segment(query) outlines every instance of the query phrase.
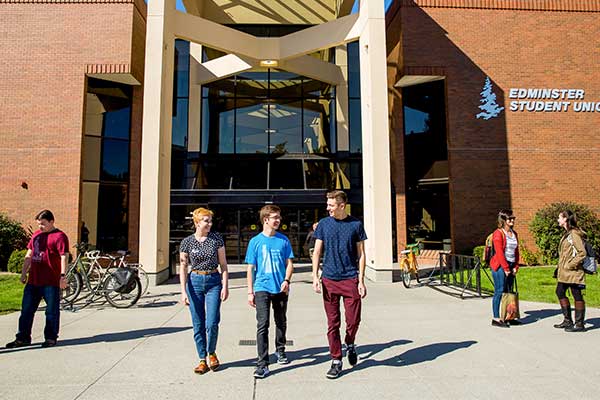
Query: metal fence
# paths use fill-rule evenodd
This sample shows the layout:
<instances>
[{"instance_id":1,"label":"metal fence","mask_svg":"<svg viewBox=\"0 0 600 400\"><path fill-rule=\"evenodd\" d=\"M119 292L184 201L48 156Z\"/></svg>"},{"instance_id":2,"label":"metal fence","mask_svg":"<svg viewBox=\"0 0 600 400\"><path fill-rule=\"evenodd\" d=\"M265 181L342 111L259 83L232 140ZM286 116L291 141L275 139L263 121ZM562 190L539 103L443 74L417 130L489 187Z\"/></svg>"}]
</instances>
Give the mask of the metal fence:
<instances>
[{"instance_id":1,"label":"metal fence","mask_svg":"<svg viewBox=\"0 0 600 400\"><path fill-rule=\"evenodd\" d=\"M440 265L439 276L440 284L446 286L451 286L458 289L460 298L477 296L480 297L490 294L489 290L482 287L482 279L488 279L493 288L493 282L488 272L487 268L482 267L479 257L454 254L447 252L441 252L439 256L439 267Z\"/></svg>"}]
</instances>

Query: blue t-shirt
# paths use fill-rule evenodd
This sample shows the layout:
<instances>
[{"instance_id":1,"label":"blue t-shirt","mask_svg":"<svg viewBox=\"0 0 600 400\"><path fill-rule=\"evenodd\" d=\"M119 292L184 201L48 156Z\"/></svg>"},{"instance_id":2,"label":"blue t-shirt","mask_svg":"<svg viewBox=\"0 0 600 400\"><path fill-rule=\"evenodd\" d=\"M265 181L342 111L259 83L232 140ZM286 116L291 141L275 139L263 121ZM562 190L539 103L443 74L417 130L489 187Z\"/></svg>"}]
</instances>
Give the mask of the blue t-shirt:
<instances>
[{"instance_id":1,"label":"blue t-shirt","mask_svg":"<svg viewBox=\"0 0 600 400\"><path fill-rule=\"evenodd\" d=\"M245 259L245 263L256 266L254 273L254 292L265 291L272 294L276 294L281 292L281 285L285 279L286 271L287 259L293 259L294 257L290 241L286 236L278 232L273 236L268 236L261 232L250 240L247 250Z\"/></svg>"},{"instance_id":2,"label":"blue t-shirt","mask_svg":"<svg viewBox=\"0 0 600 400\"><path fill-rule=\"evenodd\" d=\"M349 215L342 220L338 220L332 217L327 217L319 221L317 228L314 234L315 238L323 241L324 256L323 257L323 271L322 276L328 279L337 280L341 280L353 278L358 275L358 260L357 243L366 240L367 236L361 221Z\"/></svg>"}]
</instances>

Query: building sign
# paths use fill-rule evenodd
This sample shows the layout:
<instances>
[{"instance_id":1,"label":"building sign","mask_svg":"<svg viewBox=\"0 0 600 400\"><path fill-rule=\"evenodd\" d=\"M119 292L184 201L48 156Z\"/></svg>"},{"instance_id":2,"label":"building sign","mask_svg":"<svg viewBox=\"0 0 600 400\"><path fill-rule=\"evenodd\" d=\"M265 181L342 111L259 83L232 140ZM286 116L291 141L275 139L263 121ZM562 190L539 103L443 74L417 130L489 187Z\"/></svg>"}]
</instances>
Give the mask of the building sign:
<instances>
[{"instance_id":1,"label":"building sign","mask_svg":"<svg viewBox=\"0 0 600 400\"><path fill-rule=\"evenodd\" d=\"M585 89L579 89L538 88L511 88L508 96L510 100L509 110L512 112L575 112L579 113L588 112L600 112L600 101L585 101Z\"/></svg>"}]
</instances>

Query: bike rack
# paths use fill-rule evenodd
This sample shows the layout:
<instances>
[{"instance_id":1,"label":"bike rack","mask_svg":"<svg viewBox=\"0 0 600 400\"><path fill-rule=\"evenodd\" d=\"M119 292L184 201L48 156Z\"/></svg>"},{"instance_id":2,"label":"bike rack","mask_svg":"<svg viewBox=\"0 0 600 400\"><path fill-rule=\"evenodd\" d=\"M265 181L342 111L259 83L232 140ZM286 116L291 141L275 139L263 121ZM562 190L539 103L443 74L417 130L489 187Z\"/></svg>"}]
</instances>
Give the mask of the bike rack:
<instances>
[{"instance_id":1,"label":"bike rack","mask_svg":"<svg viewBox=\"0 0 600 400\"><path fill-rule=\"evenodd\" d=\"M469 297L483 297L490 294L483 292L481 282L483 272L493 287L493 282L486 268L482 267L479 257L442 252L439 256L439 272L440 285L455 287L460 291L458 294L446 293L463 299Z\"/></svg>"}]
</instances>

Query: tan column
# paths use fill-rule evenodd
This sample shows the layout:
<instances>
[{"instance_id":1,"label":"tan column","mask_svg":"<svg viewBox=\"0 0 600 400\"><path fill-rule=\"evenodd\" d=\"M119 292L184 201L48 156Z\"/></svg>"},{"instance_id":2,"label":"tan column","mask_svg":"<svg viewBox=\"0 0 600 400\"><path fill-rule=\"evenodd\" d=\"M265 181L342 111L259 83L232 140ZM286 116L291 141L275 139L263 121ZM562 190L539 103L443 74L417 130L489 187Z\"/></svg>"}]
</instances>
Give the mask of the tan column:
<instances>
[{"instance_id":1,"label":"tan column","mask_svg":"<svg viewBox=\"0 0 600 400\"><path fill-rule=\"evenodd\" d=\"M140 199L140 232L139 259L150 276L152 284L157 284L168 278L169 255L169 222L170 192L171 122L172 118L174 51L174 38L169 21L175 9L175 0L148 0L146 43L142 140Z\"/></svg>"},{"instance_id":2,"label":"tan column","mask_svg":"<svg viewBox=\"0 0 600 400\"><path fill-rule=\"evenodd\" d=\"M367 13L367 22L360 36L361 98L364 212L365 229L369 238L366 242L367 270L366 275L369 279L377 281L391 281L393 256L392 249L392 217L389 138L386 57L384 5L383 0L360 0L360 14Z\"/></svg>"}]
</instances>

